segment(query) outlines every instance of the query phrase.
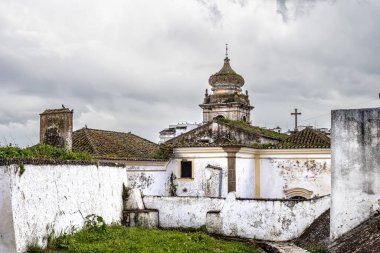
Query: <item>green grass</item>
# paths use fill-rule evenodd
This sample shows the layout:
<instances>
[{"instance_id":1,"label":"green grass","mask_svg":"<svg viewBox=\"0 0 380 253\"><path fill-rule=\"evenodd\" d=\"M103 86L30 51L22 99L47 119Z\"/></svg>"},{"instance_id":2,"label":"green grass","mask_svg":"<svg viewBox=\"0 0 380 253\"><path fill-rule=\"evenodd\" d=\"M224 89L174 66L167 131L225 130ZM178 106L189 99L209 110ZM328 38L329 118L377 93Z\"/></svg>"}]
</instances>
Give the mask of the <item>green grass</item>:
<instances>
[{"instance_id":1,"label":"green grass","mask_svg":"<svg viewBox=\"0 0 380 253\"><path fill-rule=\"evenodd\" d=\"M54 147L49 145L38 144L34 146L26 148L21 148L12 146L0 147L0 158L17 158L22 159L29 158L45 160L81 160L90 161L95 159L93 157L87 153L81 152L73 152L66 149Z\"/></svg>"},{"instance_id":2,"label":"green grass","mask_svg":"<svg viewBox=\"0 0 380 253\"><path fill-rule=\"evenodd\" d=\"M201 252L228 252L241 253L245 252L260 253L253 246L239 242L224 241L218 240L202 232L184 232L164 230L154 229L132 228L120 226L109 226L105 230L99 229L86 229L71 235L64 235L53 240L44 252L71 252L86 253L131 252L153 252L157 253L162 252L176 252L180 253Z\"/></svg>"},{"instance_id":3,"label":"green grass","mask_svg":"<svg viewBox=\"0 0 380 253\"><path fill-rule=\"evenodd\" d=\"M220 122L232 127L238 128L251 133L257 134L271 138L282 140L283 140L289 137L285 134L279 133L266 129L261 128L256 126L253 126L245 122L241 121L237 121L223 118L224 119L219 119Z\"/></svg>"}]
</instances>

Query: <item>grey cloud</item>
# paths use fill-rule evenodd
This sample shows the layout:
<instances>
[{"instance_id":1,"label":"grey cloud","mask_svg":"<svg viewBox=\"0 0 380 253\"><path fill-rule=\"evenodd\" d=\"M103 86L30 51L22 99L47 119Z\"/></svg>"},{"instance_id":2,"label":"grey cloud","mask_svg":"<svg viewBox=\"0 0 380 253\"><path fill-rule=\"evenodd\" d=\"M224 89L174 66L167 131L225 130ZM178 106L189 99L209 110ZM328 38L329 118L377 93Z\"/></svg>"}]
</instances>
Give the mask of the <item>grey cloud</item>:
<instances>
[{"instance_id":1,"label":"grey cloud","mask_svg":"<svg viewBox=\"0 0 380 253\"><path fill-rule=\"evenodd\" d=\"M183 1L152 3L152 8L146 9L143 2L118 2L113 5L96 4L87 9L86 16L73 11L73 1L61 4L61 11L54 15L50 13L53 7L41 1L31 4L27 1L17 3L26 11L21 12L9 1L0 2L0 86L3 97L0 101L0 141L13 138L21 145L29 145L29 139L38 142L38 114L47 108L59 107L63 104L74 109L74 125L76 129L85 126L122 131L131 131L156 142L159 130L179 121L202 121L202 113L198 105L202 102L209 76L219 70L223 63L225 42L230 44L231 67L244 76L254 109L252 113L254 124L269 127L280 126L284 128L292 127L293 120L289 113L296 107L302 111L301 124L316 124L328 127L330 109L343 108L358 104L362 106L378 106L378 84L380 80L380 52L379 48L380 34L378 30L380 4L374 1L363 4L357 1L306 1L309 5L293 0L283 1L288 9L288 22L284 23L281 16L277 13L278 1L249 1L225 0L221 1ZM87 2L83 2L79 9L84 10ZM70 13L70 22L64 19ZM299 10L293 8L299 2Z\"/></svg>"}]
</instances>

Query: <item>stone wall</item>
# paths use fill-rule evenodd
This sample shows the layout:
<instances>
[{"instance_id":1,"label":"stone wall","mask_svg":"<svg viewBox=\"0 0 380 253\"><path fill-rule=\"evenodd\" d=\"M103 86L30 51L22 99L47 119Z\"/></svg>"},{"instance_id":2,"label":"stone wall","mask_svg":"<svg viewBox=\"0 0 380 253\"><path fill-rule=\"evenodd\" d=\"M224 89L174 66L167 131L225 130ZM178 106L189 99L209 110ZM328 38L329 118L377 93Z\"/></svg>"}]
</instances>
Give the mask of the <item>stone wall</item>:
<instances>
[{"instance_id":1,"label":"stone wall","mask_svg":"<svg viewBox=\"0 0 380 253\"><path fill-rule=\"evenodd\" d=\"M47 110L40 114L40 144L48 144L54 146L63 148L72 149L72 144L73 122L73 111L67 108Z\"/></svg>"},{"instance_id":2,"label":"stone wall","mask_svg":"<svg viewBox=\"0 0 380 253\"><path fill-rule=\"evenodd\" d=\"M332 111L332 196L330 238L335 239L354 228L372 215L379 211L380 205L380 108L374 108L372 109L338 110Z\"/></svg>"}]
</instances>

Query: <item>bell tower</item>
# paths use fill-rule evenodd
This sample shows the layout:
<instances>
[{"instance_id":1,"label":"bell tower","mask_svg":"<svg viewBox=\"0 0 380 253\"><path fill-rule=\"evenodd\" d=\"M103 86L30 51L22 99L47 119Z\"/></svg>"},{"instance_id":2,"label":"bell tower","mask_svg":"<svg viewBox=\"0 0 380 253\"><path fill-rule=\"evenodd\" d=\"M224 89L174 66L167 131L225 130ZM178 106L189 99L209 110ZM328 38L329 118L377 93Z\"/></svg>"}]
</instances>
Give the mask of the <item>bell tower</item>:
<instances>
[{"instance_id":1,"label":"bell tower","mask_svg":"<svg viewBox=\"0 0 380 253\"><path fill-rule=\"evenodd\" d=\"M243 95L242 91L242 87L245 83L244 78L233 70L230 65L230 60L228 57L228 44L226 44L226 55L222 69L218 72L210 76L209 81L211 87L212 94L209 94L207 89L206 89L204 101L200 106L203 110L203 123L211 122L215 118L226 118L232 120L242 121L250 123L250 112L254 107L250 105L248 90Z\"/></svg>"}]
</instances>

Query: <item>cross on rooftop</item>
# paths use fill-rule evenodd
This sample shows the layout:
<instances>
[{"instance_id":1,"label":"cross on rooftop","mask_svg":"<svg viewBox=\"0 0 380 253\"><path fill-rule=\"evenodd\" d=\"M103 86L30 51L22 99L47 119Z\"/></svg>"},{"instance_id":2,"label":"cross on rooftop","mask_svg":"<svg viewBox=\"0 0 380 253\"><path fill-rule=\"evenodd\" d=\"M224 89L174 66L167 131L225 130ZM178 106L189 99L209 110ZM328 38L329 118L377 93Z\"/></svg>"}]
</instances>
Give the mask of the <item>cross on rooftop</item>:
<instances>
[{"instance_id":1,"label":"cross on rooftop","mask_svg":"<svg viewBox=\"0 0 380 253\"><path fill-rule=\"evenodd\" d=\"M291 113L292 116L295 116L295 126L294 130L295 132L298 131L298 125L297 118L298 120L298 115L301 115L301 112L298 112L298 109L296 108L294 113Z\"/></svg>"},{"instance_id":2,"label":"cross on rooftop","mask_svg":"<svg viewBox=\"0 0 380 253\"><path fill-rule=\"evenodd\" d=\"M228 58L228 44L226 42L226 58Z\"/></svg>"}]
</instances>

